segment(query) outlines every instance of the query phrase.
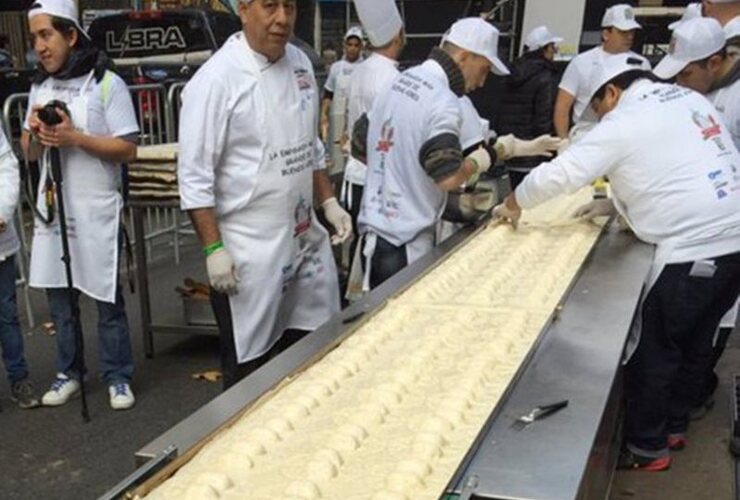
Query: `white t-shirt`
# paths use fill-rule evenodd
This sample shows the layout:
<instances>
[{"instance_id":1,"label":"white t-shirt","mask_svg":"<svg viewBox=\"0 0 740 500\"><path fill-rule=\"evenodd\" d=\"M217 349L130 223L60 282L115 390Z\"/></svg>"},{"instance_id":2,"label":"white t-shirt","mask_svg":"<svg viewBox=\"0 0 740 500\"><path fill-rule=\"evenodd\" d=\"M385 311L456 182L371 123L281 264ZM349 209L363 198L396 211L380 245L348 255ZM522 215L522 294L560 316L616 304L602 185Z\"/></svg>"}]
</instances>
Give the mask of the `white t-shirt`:
<instances>
[{"instance_id":1,"label":"white t-shirt","mask_svg":"<svg viewBox=\"0 0 740 500\"><path fill-rule=\"evenodd\" d=\"M728 86L720 89L719 89L706 96L722 114L725 122L733 138L735 146L740 150L740 79Z\"/></svg>"},{"instance_id":2,"label":"white t-shirt","mask_svg":"<svg viewBox=\"0 0 740 500\"><path fill-rule=\"evenodd\" d=\"M594 92L599 89L593 87L597 84L594 80L598 75L604 59L611 55L603 50L602 45L577 55L568 65L558 87L576 98L573 109L573 117L574 123L597 123L598 119L594 112L590 109L589 101Z\"/></svg>"},{"instance_id":3,"label":"white t-shirt","mask_svg":"<svg viewBox=\"0 0 740 500\"><path fill-rule=\"evenodd\" d=\"M462 122L460 101L450 89L446 74L437 62L429 60L400 74L393 82L389 90L379 96L371 111L368 135L368 174L358 223L361 233L371 231L396 246L407 244L424 231L433 230L444 208L446 195L424 169L420 161L420 149L429 140L445 133L460 137Z\"/></svg>"},{"instance_id":4,"label":"white t-shirt","mask_svg":"<svg viewBox=\"0 0 740 500\"><path fill-rule=\"evenodd\" d=\"M719 113L702 95L682 87L643 80L635 83L623 94L617 107L605 116L595 128L551 162L545 163L534 169L516 190L517 201L525 209L533 207L559 194L574 192L602 176L609 177L616 207L641 240L673 249L666 263L688 262L740 251L740 156Z\"/></svg>"},{"instance_id":5,"label":"white t-shirt","mask_svg":"<svg viewBox=\"0 0 740 500\"><path fill-rule=\"evenodd\" d=\"M351 79L349 97L347 128L350 135L357 120L364 114L370 111L376 98L390 83L399 73L397 68L398 62L382 55L374 52L369 58L357 66ZM345 169L345 181L358 185L364 185L366 176L366 166L358 160L350 156Z\"/></svg>"},{"instance_id":6,"label":"white t-shirt","mask_svg":"<svg viewBox=\"0 0 740 500\"><path fill-rule=\"evenodd\" d=\"M0 234L0 262L19 251L20 244L15 230L14 217L19 198L20 183L18 162L4 133L0 126L0 217L7 225L7 229Z\"/></svg>"},{"instance_id":7,"label":"white t-shirt","mask_svg":"<svg viewBox=\"0 0 740 500\"><path fill-rule=\"evenodd\" d=\"M489 133L489 122L481 118L469 97L464 96L459 98L460 104L460 110L462 119L461 126L460 140L463 151L469 148L487 140Z\"/></svg>"}]
</instances>

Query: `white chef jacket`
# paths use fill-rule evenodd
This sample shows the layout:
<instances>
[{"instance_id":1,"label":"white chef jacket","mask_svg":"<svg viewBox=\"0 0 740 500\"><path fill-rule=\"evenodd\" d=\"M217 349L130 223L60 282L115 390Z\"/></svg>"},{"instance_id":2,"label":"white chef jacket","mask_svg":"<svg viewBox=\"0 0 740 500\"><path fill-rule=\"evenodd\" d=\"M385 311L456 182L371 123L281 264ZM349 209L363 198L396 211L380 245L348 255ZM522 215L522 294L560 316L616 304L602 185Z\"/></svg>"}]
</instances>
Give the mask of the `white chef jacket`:
<instances>
[{"instance_id":1,"label":"white chef jacket","mask_svg":"<svg viewBox=\"0 0 740 500\"><path fill-rule=\"evenodd\" d=\"M17 252L20 248L20 243L15 230L14 215L18 204L20 187L19 167L18 162L4 133L0 126L0 217L7 225L7 229L0 234L0 262Z\"/></svg>"},{"instance_id":2,"label":"white chef jacket","mask_svg":"<svg viewBox=\"0 0 740 500\"><path fill-rule=\"evenodd\" d=\"M604 59L610 56L600 45L578 55L569 62L558 87L575 97L575 101L573 109L573 123L598 123L598 118L589 106L591 97L598 88L594 88L597 83L595 79L599 75ZM636 56L635 52L629 52Z\"/></svg>"},{"instance_id":3,"label":"white chef jacket","mask_svg":"<svg viewBox=\"0 0 740 500\"><path fill-rule=\"evenodd\" d=\"M357 120L364 114L370 111L376 98L390 83L399 73L398 68L398 62L378 53L374 53L359 65L355 70L351 80L349 95L347 129L350 135ZM345 169L345 181L358 185L364 185L366 176L366 166L358 160L350 156Z\"/></svg>"},{"instance_id":4,"label":"white chef jacket","mask_svg":"<svg viewBox=\"0 0 740 500\"><path fill-rule=\"evenodd\" d=\"M665 263L690 262L740 251L740 156L720 115L706 99L697 93L677 86L641 80L632 85L622 96L618 106L578 143L574 144L554 160L536 167L516 190L516 198L523 209L531 208L559 194L572 193L602 176L609 176L615 205L641 240L658 245L659 250L669 249Z\"/></svg>"},{"instance_id":5,"label":"white chef jacket","mask_svg":"<svg viewBox=\"0 0 740 500\"><path fill-rule=\"evenodd\" d=\"M420 150L426 141L445 133L461 137L462 117L459 98L450 90L447 76L437 61L429 60L421 65L411 68L398 76L387 91L379 95L370 114L370 126L368 132L368 172L358 225L361 233L372 232L396 246L406 245L423 232L433 230L444 208L446 195L426 172L420 162Z\"/></svg>"},{"instance_id":6,"label":"white chef jacket","mask_svg":"<svg viewBox=\"0 0 740 500\"><path fill-rule=\"evenodd\" d=\"M246 44L230 43L214 54L198 72L184 90L184 94L191 88L209 88L210 92L201 99L193 99L190 103L190 112L199 117L202 127L180 126L180 148L178 162L178 180L182 209L215 208L218 216L223 217L246 207L252 196L265 147L259 129L254 127L246 127L237 137L228 133L230 124L237 119L253 122L266 113L253 90L257 82L249 73L250 69L239 55L239 50L249 50L262 70L272 65L262 54L255 52ZM317 160L313 166L314 170L326 169L326 151L322 142L317 139L314 153ZM286 56L311 66L300 50L288 45L286 49ZM313 99L304 105L318 109L318 101ZM233 71L235 61L241 71ZM217 176L217 170L223 174Z\"/></svg>"},{"instance_id":7,"label":"white chef jacket","mask_svg":"<svg viewBox=\"0 0 740 500\"><path fill-rule=\"evenodd\" d=\"M732 135L735 146L740 150L740 78L726 87L721 88L707 95L707 97L715 106L722 115L731 135Z\"/></svg>"}]
</instances>

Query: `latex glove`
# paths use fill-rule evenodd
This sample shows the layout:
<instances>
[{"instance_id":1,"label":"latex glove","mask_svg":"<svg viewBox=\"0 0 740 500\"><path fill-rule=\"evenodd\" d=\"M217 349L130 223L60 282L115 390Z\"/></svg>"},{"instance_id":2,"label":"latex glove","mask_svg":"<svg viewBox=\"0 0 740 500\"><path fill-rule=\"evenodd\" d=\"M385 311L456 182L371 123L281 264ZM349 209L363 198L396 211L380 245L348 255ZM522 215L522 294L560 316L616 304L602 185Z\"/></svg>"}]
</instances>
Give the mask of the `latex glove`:
<instances>
[{"instance_id":1,"label":"latex glove","mask_svg":"<svg viewBox=\"0 0 740 500\"><path fill-rule=\"evenodd\" d=\"M331 197L322 203L322 208L326 219L333 228L335 233L331 238L332 245L339 245L349 240L353 237L352 220L350 214L339 205L336 197Z\"/></svg>"},{"instance_id":2,"label":"latex glove","mask_svg":"<svg viewBox=\"0 0 740 500\"><path fill-rule=\"evenodd\" d=\"M575 218L590 221L597 217L610 216L616 213L615 207L611 199L597 199L599 200L594 200L584 205L577 209L573 216Z\"/></svg>"},{"instance_id":3,"label":"latex glove","mask_svg":"<svg viewBox=\"0 0 740 500\"><path fill-rule=\"evenodd\" d=\"M561 139L561 143L557 150L558 155L560 155L566 150L567 150L570 144L570 140L566 138L567 139Z\"/></svg>"},{"instance_id":4,"label":"latex glove","mask_svg":"<svg viewBox=\"0 0 740 500\"><path fill-rule=\"evenodd\" d=\"M514 230L518 228L518 223L521 217L522 213L521 209L512 209L508 207L505 202L494 207L493 212L494 217L509 223L513 226Z\"/></svg>"},{"instance_id":5,"label":"latex glove","mask_svg":"<svg viewBox=\"0 0 740 500\"><path fill-rule=\"evenodd\" d=\"M466 158L466 160L471 160L477 167L476 172L471 176L466 184L471 186L477 183L481 174L489 170L491 166L492 162L491 156L485 148L481 147L469 154Z\"/></svg>"},{"instance_id":6,"label":"latex glove","mask_svg":"<svg viewBox=\"0 0 740 500\"><path fill-rule=\"evenodd\" d=\"M552 157L554 152L559 150L563 143L563 139L548 135L543 135L533 140L526 141L521 140L510 134L508 135L499 137L495 145L496 150L503 160L518 157L537 156Z\"/></svg>"},{"instance_id":7,"label":"latex glove","mask_svg":"<svg viewBox=\"0 0 740 500\"><path fill-rule=\"evenodd\" d=\"M218 292L225 293L229 295L237 295L237 285L240 281L232 258L229 252L223 247L207 257L206 262L207 271L211 287Z\"/></svg>"},{"instance_id":8,"label":"latex glove","mask_svg":"<svg viewBox=\"0 0 740 500\"><path fill-rule=\"evenodd\" d=\"M7 229L7 224L4 219L0 218L0 234L4 233Z\"/></svg>"}]
</instances>

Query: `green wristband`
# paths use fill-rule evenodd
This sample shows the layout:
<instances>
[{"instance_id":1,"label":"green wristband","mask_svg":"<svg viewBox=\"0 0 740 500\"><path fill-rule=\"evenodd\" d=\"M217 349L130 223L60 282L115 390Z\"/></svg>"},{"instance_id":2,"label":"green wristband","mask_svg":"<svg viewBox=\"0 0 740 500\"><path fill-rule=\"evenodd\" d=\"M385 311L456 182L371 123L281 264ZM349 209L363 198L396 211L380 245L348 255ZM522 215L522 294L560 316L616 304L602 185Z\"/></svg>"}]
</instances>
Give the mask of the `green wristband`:
<instances>
[{"instance_id":1,"label":"green wristband","mask_svg":"<svg viewBox=\"0 0 740 500\"><path fill-rule=\"evenodd\" d=\"M218 241L207 246L203 249L203 251L206 257L208 257L218 251L224 248L225 247L222 241L218 240L220 241Z\"/></svg>"}]
</instances>

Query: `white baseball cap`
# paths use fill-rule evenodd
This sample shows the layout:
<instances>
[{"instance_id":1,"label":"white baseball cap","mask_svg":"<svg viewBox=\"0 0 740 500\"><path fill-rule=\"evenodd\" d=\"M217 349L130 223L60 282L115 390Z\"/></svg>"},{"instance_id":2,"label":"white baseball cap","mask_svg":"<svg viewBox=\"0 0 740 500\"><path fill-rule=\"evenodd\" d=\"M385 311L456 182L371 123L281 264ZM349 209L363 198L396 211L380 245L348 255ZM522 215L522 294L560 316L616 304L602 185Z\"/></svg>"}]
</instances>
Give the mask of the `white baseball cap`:
<instances>
[{"instance_id":1,"label":"white baseball cap","mask_svg":"<svg viewBox=\"0 0 740 500\"><path fill-rule=\"evenodd\" d=\"M394 0L354 0L355 5L359 18L371 44L376 47L381 47L391 42L399 33L403 27L403 21Z\"/></svg>"},{"instance_id":2,"label":"white baseball cap","mask_svg":"<svg viewBox=\"0 0 740 500\"><path fill-rule=\"evenodd\" d=\"M686 7L682 16L679 20L674 22L669 25L669 29L673 31L683 22L693 19L702 17L702 3L691 3Z\"/></svg>"},{"instance_id":3,"label":"white baseball cap","mask_svg":"<svg viewBox=\"0 0 740 500\"><path fill-rule=\"evenodd\" d=\"M545 26L538 26L529 33L525 40L525 45L529 51L534 51L553 43L557 44L561 43L564 39L554 34Z\"/></svg>"},{"instance_id":4,"label":"white baseball cap","mask_svg":"<svg viewBox=\"0 0 740 500\"><path fill-rule=\"evenodd\" d=\"M619 4L611 7L606 10L602 20L602 28L614 27L620 30L625 31L640 29L643 27L640 24L636 22L633 8L627 4Z\"/></svg>"},{"instance_id":5,"label":"white baseball cap","mask_svg":"<svg viewBox=\"0 0 740 500\"><path fill-rule=\"evenodd\" d=\"M668 53L656 67L654 71L655 75L662 79L669 79L675 77L690 63L702 60L720 51L726 44L725 33L719 22L712 18L697 18L682 23L674 30Z\"/></svg>"},{"instance_id":6,"label":"white baseball cap","mask_svg":"<svg viewBox=\"0 0 740 500\"><path fill-rule=\"evenodd\" d=\"M645 58L639 55L632 53L621 53L619 54L609 55L605 57L600 65L595 70L595 76L592 81L594 82L593 92L589 98L589 103L599 89L614 78L626 72L637 70L650 71L651 67L649 61Z\"/></svg>"},{"instance_id":7,"label":"white baseball cap","mask_svg":"<svg viewBox=\"0 0 740 500\"><path fill-rule=\"evenodd\" d=\"M449 42L463 49L488 59L492 63L491 72L498 75L509 75L510 73L507 67L497 56L498 49L499 31L491 24L479 17L469 17L456 21L442 38L442 43Z\"/></svg>"},{"instance_id":8,"label":"white baseball cap","mask_svg":"<svg viewBox=\"0 0 740 500\"><path fill-rule=\"evenodd\" d=\"M38 0L33 2L28 12L28 20L38 15L45 14L54 17L65 19L72 22L76 27L86 38L91 39L79 23L79 17L77 5L74 0Z\"/></svg>"},{"instance_id":9,"label":"white baseball cap","mask_svg":"<svg viewBox=\"0 0 740 500\"><path fill-rule=\"evenodd\" d=\"M732 39L740 37L740 16L736 16L736 17L726 24L724 28L726 39L728 42Z\"/></svg>"},{"instance_id":10,"label":"white baseball cap","mask_svg":"<svg viewBox=\"0 0 740 500\"><path fill-rule=\"evenodd\" d=\"M349 28L344 37L345 42L347 39L355 37L357 38L362 42L364 38L364 34L362 28L358 26L354 26Z\"/></svg>"}]
</instances>

